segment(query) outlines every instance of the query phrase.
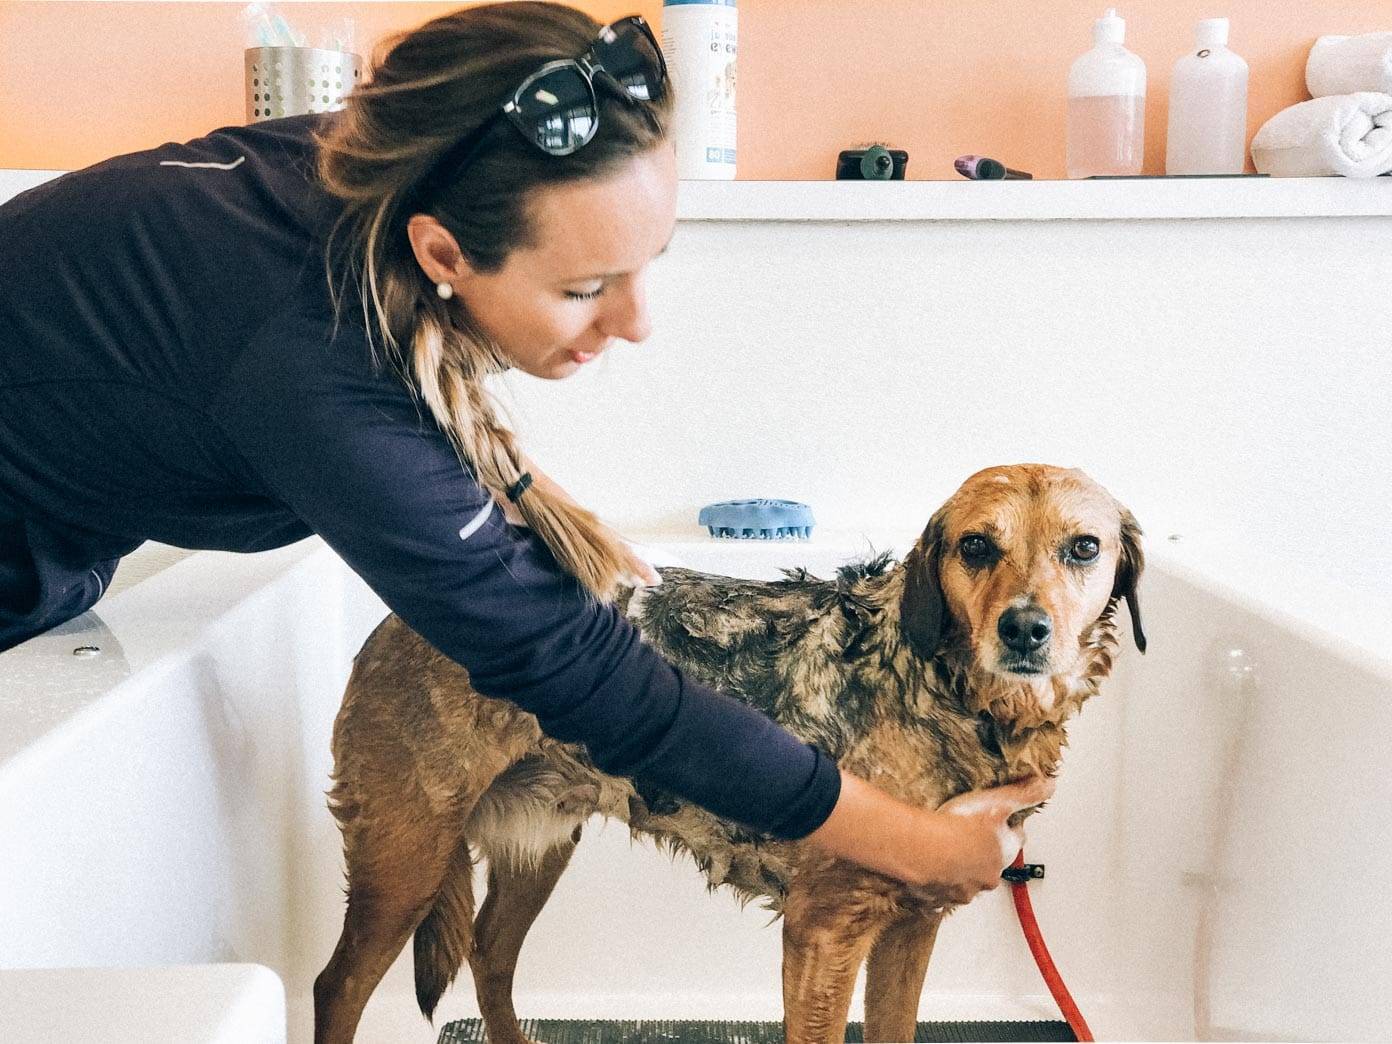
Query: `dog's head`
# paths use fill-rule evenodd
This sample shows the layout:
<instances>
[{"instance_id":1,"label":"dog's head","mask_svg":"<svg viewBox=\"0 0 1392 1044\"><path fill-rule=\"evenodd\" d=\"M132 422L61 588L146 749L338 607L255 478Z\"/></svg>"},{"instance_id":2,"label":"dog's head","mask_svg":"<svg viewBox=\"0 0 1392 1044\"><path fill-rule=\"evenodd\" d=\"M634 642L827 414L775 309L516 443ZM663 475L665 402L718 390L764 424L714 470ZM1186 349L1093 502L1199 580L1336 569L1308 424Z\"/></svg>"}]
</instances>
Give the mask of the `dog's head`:
<instances>
[{"instance_id":1,"label":"dog's head","mask_svg":"<svg viewBox=\"0 0 1392 1044\"><path fill-rule=\"evenodd\" d=\"M988 468L970 477L933 517L905 563L906 572L900 624L911 650L922 658L931 659L950 636L970 649L973 669L1005 681L1038 682L1078 671L1086 656L1086 643L1100 617L1121 597L1128 603L1136 646L1145 649L1136 587L1144 565L1139 527L1131 513L1081 471L1029 464Z\"/></svg>"}]
</instances>

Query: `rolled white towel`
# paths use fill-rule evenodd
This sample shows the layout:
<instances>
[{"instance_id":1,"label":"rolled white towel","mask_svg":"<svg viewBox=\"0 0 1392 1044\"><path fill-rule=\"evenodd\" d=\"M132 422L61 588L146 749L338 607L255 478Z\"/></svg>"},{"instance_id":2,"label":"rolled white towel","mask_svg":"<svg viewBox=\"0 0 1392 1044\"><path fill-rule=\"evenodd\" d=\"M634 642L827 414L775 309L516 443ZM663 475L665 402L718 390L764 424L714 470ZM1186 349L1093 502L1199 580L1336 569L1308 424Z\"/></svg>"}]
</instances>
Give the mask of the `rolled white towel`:
<instances>
[{"instance_id":1,"label":"rolled white towel","mask_svg":"<svg viewBox=\"0 0 1392 1044\"><path fill-rule=\"evenodd\" d=\"M1306 78L1308 91L1313 98L1362 92L1378 92L1392 94L1392 32L1376 32L1353 36L1329 35L1318 37L1307 58Z\"/></svg>"},{"instance_id":2,"label":"rolled white towel","mask_svg":"<svg viewBox=\"0 0 1392 1044\"><path fill-rule=\"evenodd\" d=\"M1321 97L1289 107L1269 119L1255 135L1250 146L1256 171L1274 176L1310 176L1341 175L1351 177L1372 177L1392 170L1392 94L1362 92L1339 96Z\"/></svg>"}]
</instances>

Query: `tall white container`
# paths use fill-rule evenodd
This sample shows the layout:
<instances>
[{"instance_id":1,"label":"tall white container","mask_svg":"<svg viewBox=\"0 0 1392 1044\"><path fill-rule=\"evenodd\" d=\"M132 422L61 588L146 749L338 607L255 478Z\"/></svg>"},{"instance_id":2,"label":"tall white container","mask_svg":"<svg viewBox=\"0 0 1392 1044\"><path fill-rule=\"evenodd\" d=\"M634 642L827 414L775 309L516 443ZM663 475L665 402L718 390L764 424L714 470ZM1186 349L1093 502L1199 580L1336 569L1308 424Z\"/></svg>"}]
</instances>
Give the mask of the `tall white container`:
<instances>
[{"instance_id":1,"label":"tall white container","mask_svg":"<svg viewBox=\"0 0 1392 1044\"><path fill-rule=\"evenodd\" d=\"M736 93L737 13L736 0L664 0L662 37L664 54L676 95L675 130L678 177L685 179L734 179L736 171Z\"/></svg>"},{"instance_id":2,"label":"tall white container","mask_svg":"<svg viewBox=\"0 0 1392 1044\"><path fill-rule=\"evenodd\" d=\"M1069 178L1082 178L1097 175L1133 175L1141 173L1144 154L1144 112L1146 89L1145 62L1124 47L1125 23L1111 7L1093 25L1094 46L1071 65L1068 81L1066 167Z\"/></svg>"},{"instance_id":3,"label":"tall white container","mask_svg":"<svg viewBox=\"0 0 1392 1044\"><path fill-rule=\"evenodd\" d=\"M1170 89L1166 152L1166 174L1240 174L1245 168L1248 76L1248 63L1227 48L1229 24L1227 18L1201 19L1197 24L1194 50L1178 59L1174 67Z\"/></svg>"}]
</instances>

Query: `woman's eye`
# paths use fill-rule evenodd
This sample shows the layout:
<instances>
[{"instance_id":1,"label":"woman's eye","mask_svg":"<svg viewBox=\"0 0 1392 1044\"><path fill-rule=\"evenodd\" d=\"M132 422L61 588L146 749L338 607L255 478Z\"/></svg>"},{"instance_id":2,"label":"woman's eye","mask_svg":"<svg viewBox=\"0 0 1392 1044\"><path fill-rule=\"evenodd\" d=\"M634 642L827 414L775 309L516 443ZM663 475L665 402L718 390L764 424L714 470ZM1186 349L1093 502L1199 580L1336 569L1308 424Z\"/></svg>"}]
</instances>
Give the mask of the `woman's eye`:
<instances>
[{"instance_id":1,"label":"woman's eye","mask_svg":"<svg viewBox=\"0 0 1392 1044\"><path fill-rule=\"evenodd\" d=\"M603 285L592 291L573 291L569 290L565 291L567 297L573 300L590 300L595 298L603 292Z\"/></svg>"},{"instance_id":2,"label":"woman's eye","mask_svg":"<svg viewBox=\"0 0 1392 1044\"><path fill-rule=\"evenodd\" d=\"M991 542L981 535L969 535L960 540L959 549L964 559L970 564L981 564L990 556L992 549Z\"/></svg>"},{"instance_id":3,"label":"woman's eye","mask_svg":"<svg viewBox=\"0 0 1392 1044\"><path fill-rule=\"evenodd\" d=\"M1070 547L1071 557L1079 561L1092 561L1098 556L1100 548L1098 540L1092 537L1081 537L1074 540Z\"/></svg>"}]
</instances>

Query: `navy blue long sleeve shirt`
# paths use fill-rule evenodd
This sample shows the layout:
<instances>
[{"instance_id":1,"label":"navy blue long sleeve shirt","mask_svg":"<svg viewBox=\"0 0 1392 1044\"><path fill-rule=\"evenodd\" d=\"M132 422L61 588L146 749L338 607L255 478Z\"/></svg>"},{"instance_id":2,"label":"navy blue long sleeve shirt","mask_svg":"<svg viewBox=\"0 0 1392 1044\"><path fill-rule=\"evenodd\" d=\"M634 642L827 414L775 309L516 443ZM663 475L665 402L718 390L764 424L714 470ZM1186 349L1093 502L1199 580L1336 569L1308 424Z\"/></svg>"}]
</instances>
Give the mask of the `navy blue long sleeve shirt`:
<instances>
[{"instance_id":1,"label":"navy blue long sleeve shirt","mask_svg":"<svg viewBox=\"0 0 1392 1044\"><path fill-rule=\"evenodd\" d=\"M532 532L509 524L392 370L374 366L361 319L346 307L337 329L324 268L324 238L339 208L315 180L313 130L324 117L296 117L215 131L197 140L118 157L45 183L0 206L0 502L95 561L118 557L148 539L184 547L256 552L319 534L411 628L468 670L475 688L533 712L549 736L585 744L596 764L612 773L636 775L725 817L777 836L802 837L826 820L839 794L839 774L831 759L747 706L699 684L660 657L613 607L594 605Z\"/></svg>"}]
</instances>

